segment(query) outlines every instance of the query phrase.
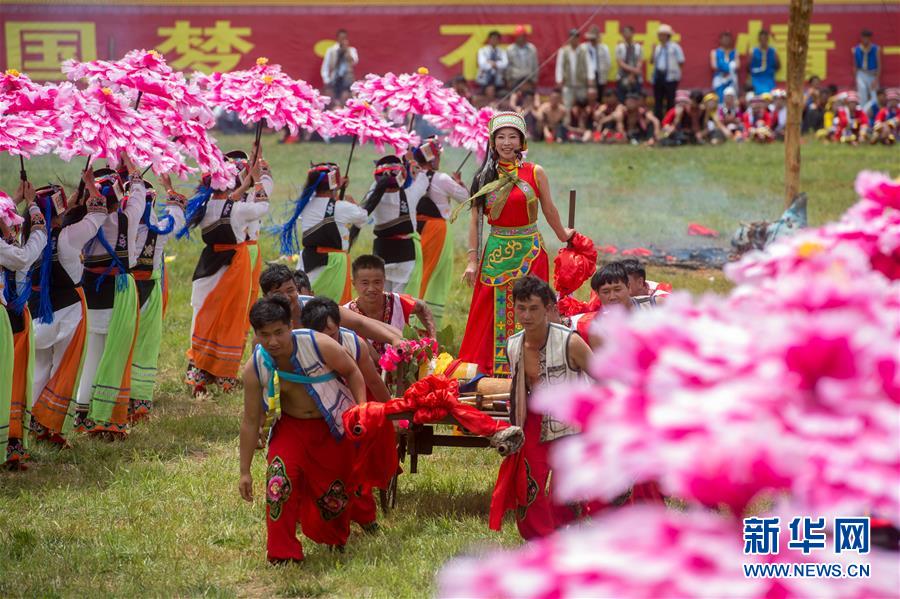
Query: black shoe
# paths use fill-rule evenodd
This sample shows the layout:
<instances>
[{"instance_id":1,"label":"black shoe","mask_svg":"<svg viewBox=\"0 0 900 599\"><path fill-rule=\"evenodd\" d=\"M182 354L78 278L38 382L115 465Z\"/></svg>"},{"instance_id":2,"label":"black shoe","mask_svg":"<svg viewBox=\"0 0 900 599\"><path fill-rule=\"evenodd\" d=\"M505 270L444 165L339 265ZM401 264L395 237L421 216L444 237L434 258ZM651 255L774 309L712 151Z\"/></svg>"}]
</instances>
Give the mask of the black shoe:
<instances>
[{"instance_id":1,"label":"black shoe","mask_svg":"<svg viewBox=\"0 0 900 599\"><path fill-rule=\"evenodd\" d=\"M376 534L380 531L380 527L378 522L374 522L364 525L360 525L363 531L367 534Z\"/></svg>"}]
</instances>

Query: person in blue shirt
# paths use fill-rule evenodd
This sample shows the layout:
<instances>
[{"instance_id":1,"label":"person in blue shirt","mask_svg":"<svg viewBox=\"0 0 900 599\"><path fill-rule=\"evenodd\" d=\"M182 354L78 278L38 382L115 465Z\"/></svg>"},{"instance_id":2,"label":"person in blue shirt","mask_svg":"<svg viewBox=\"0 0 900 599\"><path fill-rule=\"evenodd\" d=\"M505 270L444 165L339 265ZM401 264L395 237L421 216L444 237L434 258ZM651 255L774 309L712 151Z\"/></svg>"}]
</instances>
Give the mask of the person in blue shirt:
<instances>
[{"instance_id":1,"label":"person in blue shirt","mask_svg":"<svg viewBox=\"0 0 900 599\"><path fill-rule=\"evenodd\" d=\"M720 103L724 100L723 91L729 87L738 88L737 75L740 59L734 46L734 38L731 32L726 31L720 34L719 47L710 52L710 67L713 73L712 86L716 93Z\"/></svg>"},{"instance_id":2,"label":"person in blue shirt","mask_svg":"<svg viewBox=\"0 0 900 599\"><path fill-rule=\"evenodd\" d=\"M772 92L776 84L776 74L780 67L780 62L776 50L769 46L770 34L768 30L762 29L758 35L759 46L751 50L750 60L748 68L754 93L758 95Z\"/></svg>"},{"instance_id":3,"label":"person in blue shirt","mask_svg":"<svg viewBox=\"0 0 900 599\"><path fill-rule=\"evenodd\" d=\"M860 43L852 48L852 53L857 91L861 105L865 106L874 98L879 85L879 81L882 63L880 47L872 42L872 31L865 29L861 32Z\"/></svg>"}]
</instances>

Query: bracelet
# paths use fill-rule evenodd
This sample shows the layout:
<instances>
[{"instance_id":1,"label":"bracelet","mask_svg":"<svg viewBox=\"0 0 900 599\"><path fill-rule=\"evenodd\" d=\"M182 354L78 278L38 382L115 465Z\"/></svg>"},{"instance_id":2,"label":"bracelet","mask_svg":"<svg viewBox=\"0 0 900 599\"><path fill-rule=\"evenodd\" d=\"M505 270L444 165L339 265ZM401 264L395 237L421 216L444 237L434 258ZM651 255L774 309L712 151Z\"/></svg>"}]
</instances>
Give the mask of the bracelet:
<instances>
[{"instance_id":1,"label":"bracelet","mask_svg":"<svg viewBox=\"0 0 900 599\"><path fill-rule=\"evenodd\" d=\"M477 254L477 250L472 248L471 248L467 250L467 253Z\"/></svg>"}]
</instances>

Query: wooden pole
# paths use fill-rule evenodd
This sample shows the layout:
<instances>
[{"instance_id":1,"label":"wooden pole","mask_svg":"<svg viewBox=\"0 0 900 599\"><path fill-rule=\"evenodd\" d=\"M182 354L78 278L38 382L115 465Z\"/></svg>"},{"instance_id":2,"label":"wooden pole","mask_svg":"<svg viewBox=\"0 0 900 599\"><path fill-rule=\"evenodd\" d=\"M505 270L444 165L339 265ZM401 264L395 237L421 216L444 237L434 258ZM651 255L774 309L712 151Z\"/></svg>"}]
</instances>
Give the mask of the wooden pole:
<instances>
[{"instance_id":1,"label":"wooden pole","mask_svg":"<svg viewBox=\"0 0 900 599\"><path fill-rule=\"evenodd\" d=\"M574 228L575 224L576 195L576 189L570 189L569 194L568 222L568 228Z\"/></svg>"},{"instance_id":2,"label":"wooden pole","mask_svg":"<svg viewBox=\"0 0 900 599\"><path fill-rule=\"evenodd\" d=\"M793 199L800 191L800 178L801 156L800 146L803 94L802 88L805 75L809 35L809 26L814 0L791 0L787 50L788 55L787 62L787 120L785 132L785 207L789 207Z\"/></svg>"},{"instance_id":3,"label":"wooden pole","mask_svg":"<svg viewBox=\"0 0 900 599\"><path fill-rule=\"evenodd\" d=\"M358 141L358 135L354 135L351 145L347 166L344 177L349 177L349 170L352 163L353 154ZM346 192L346 184L341 186L339 198L340 200L344 200Z\"/></svg>"}]
</instances>

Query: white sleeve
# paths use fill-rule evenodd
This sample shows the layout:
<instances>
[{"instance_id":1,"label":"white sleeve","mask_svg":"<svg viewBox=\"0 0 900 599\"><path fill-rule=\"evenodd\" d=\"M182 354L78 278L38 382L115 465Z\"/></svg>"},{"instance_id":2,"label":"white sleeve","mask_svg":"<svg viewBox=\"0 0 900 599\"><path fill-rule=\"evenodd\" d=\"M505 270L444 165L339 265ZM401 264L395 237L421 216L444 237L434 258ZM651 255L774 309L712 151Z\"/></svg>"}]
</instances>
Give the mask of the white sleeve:
<instances>
[{"instance_id":1,"label":"white sleeve","mask_svg":"<svg viewBox=\"0 0 900 599\"><path fill-rule=\"evenodd\" d=\"M260 182L265 192L267 197L271 198L274 190L274 181L270 174L263 174L260 179Z\"/></svg>"},{"instance_id":2,"label":"white sleeve","mask_svg":"<svg viewBox=\"0 0 900 599\"><path fill-rule=\"evenodd\" d=\"M349 226L354 226L361 227L365 225L368 219L368 215L365 209L350 202L345 201L341 201L336 204L336 210L340 211L339 220L344 222Z\"/></svg>"},{"instance_id":3,"label":"white sleeve","mask_svg":"<svg viewBox=\"0 0 900 599\"><path fill-rule=\"evenodd\" d=\"M358 53L357 49L354 47L350 47L350 53L352 61L354 66L358 64L359 60Z\"/></svg>"},{"instance_id":4,"label":"white sleeve","mask_svg":"<svg viewBox=\"0 0 900 599\"><path fill-rule=\"evenodd\" d=\"M683 50L679 44L675 43L675 48L677 59L677 61L682 65L685 61L685 56Z\"/></svg>"},{"instance_id":5,"label":"white sleeve","mask_svg":"<svg viewBox=\"0 0 900 599\"><path fill-rule=\"evenodd\" d=\"M507 52L503 49L499 49L499 58L497 68L501 70L506 69L509 63Z\"/></svg>"},{"instance_id":6,"label":"white sleeve","mask_svg":"<svg viewBox=\"0 0 900 599\"><path fill-rule=\"evenodd\" d=\"M165 239L175 235L184 227L185 221L185 217L183 208L176 204L166 205L166 213L173 217L173 223L172 232L165 236Z\"/></svg>"},{"instance_id":7,"label":"white sleeve","mask_svg":"<svg viewBox=\"0 0 900 599\"><path fill-rule=\"evenodd\" d=\"M407 197L414 197L416 201L427 193L430 182L425 172L420 171L407 191Z\"/></svg>"},{"instance_id":8,"label":"white sleeve","mask_svg":"<svg viewBox=\"0 0 900 599\"><path fill-rule=\"evenodd\" d=\"M564 54L564 50L560 50L557 55L556 65L555 72L555 80L558 85L562 83L563 79L563 68Z\"/></svg>"},{"instance_id":9,"label":"white sleeve","mask_svg":"<svg viewBox=\"0 0 900 599\"><path fill-rule=\"evenodd\" d=\"M141 180L134 180L130 186L129 193L123 211L131 224L132 220L139 221L144 212L146 201L146 188Z\"/></svg>"},{"instance_id":10,"label":"white sleeve","mask_svg":"<svg viewBox=\"0 0 900 599\"><path fill-rule=\"evenodd\" d=\"M323 82L327 85L332 84L332 79L330 73L330 64L334 46L329 47L324 56L320 72Z\"/></svg>"},{"instance_id":11,"label":"white sleeve","mask_svg":"<svg viewBox=\"0 0 900 599\"><path fill-rule=\"evenodd\" d=\"M14 271L24 271L30 268L32 264L36 261L45 247L47 242L47 237L45 229L41 228L33 229L25 245L21 247L15 245L9 244L0 239L0 263L5 267Z\"/></svg>"},{"instance_id":12,"label":"white sleeve","mask_svg":"<svg viewBox=\"0 0 900 599\"><path fill-rule=\"evenodd\" d=\"M233 217L237 217L241 222L245 223L260 219L268 212L269 206L269 202L235 202L233 206L232 213Z\"/></svg>"},{"instance_id":13,"label":"white sleeve","mask_svg":"<svg viewBox=\"0 0 900 599\"><path fill-rule=\"evenodd\" d=\"M483 46L478 50L477 57L478 69L483 70L490 68L488 56L490 56L486 50L488 46Z\"/></svg>"},{"instance_id":14,"label":"white sleeve","mask_svg":"<svg viewBox=\"0 0 900 599\"><path fill-rule=\"evenodd\" d=\"M94 212L88 211L84 217L76 223L63 227L58 238L58 243L61 255L64 249L69 253L76 252L80 253L84 247L96 234L107 218L106 212Z\"/></svg>"},{"instance_id":15,"label":"white sleeve","mask_svg":"<svg viewBox=\"0 0 900 599\"><path fill-rule=\"evenodd\" d=\"M459 203L463 202L469 198L469 192L464 186L459 184L449 175L442 172L437 172L432 179L432 186L438 185L440 192Z\"/></svg>"}]
</instances>

